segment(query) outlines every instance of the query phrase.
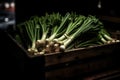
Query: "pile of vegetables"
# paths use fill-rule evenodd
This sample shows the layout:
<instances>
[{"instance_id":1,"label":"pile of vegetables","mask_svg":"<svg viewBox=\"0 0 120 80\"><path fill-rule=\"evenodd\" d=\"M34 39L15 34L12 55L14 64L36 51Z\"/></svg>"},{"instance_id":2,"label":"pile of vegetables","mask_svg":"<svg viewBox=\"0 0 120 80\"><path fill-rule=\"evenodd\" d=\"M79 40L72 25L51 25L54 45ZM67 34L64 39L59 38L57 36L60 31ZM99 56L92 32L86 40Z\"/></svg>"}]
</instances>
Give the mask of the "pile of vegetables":
<instances>
[{"instance_id":1,"label":"pile of vegetables","mask_svg":"<svg viewBox=\"0 0 120 80\"><path fill-rule=\"evenodd\" d=\"M32 55L36 55L49 53L62 52L73 49L77 48L81 48L86 47L97 45L107 44L115 42L117 42L120 40L113 39L110 35L105 29L103 24L99 19L94 16L90 15L86 16L74 13L69 13L68 11L63 17L63 15L59 13L55 13L49 14L47 13L43 16L37 17L39 16L34 16L32 17L28 20L22 23L17 25L18 35L16 35L16 39L19 43L23 45L26 50Z\"/></svg>"}]
</instances>

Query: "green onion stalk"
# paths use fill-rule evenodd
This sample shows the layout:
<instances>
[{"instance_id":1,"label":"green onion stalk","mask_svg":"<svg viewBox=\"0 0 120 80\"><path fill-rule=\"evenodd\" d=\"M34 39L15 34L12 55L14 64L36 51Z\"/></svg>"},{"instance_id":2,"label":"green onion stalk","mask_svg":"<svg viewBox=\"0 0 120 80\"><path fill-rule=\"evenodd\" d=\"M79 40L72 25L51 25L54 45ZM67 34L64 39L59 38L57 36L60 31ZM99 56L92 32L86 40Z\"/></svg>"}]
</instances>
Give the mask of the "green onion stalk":
<instances>
[{"instance_id":1,"label":"green onion stalk","mask_svg":"<svg viewBox=\"0 0 120 80\"><path fill-rule=\"evenodd\" d=\"M63 52L66 48L74 39L82 34L83 34L88 31L92 29L94 32L94 29L98 28L100 26L90 26L93 24L97 23L99 20L92 16L88 16L85 21L84 21L82 25L80 25L76 32L69 36L69 37L64 43L63 41L64 45L61 45L60 48ZM96 28L93 28L94 27Z\"/></svg>"},{"instance_id":2,"label":"green onion stalk","mask_svg":"<svg viewBox=\"0 0 120 80\"><path fill-rule=\"evenodd\" d=\"M41 27L41 31L42 35L41 33L41 38L36 41L36 47L39 51L39 52L43 50L45 48L46 42L45 40L47 36L49 30L49 26L48 28L46 24L46 19L48 18L42 17L40 18L39 19L39 24Z\"/></svg>"},{"instance_id":3,"label":"green onion stalk","mask_svg":"<svg viewBox=\"0 0 120 80\"><path fill-rule=\"evenodd\" d=\"M61 35L65 32L66 28L65 27L69 20L70 14L71 13L65 13L67 14L63 17L62 18L61 22L59 26L57 25L56 25L53 27L51 32L52 32L50 36L48 36L50 37L46 39L46 40L48 44L46 46L46 52L48 53L55 52L56 48L54 47L55 41L54 43L53 39Z\"/></svg>"},{"instance_id":4,"label":"green onion stalk","mask_svg":"<svg viewBox=\"0 0 120 80\"><path fill-rule=\"evenodd\" d=\"M64 42L65 42L69 39L67 38L71 38L69 36L75 32L79 26L80 25L81 25L85 18L84 16L78 16L80 17L75 17L74 22L73 19L72 20L70 19L71 20L66 28L66 30L62 35L57 38L56 37L53 41L55 42L54 46L56 51L60 51L60 49L61 51L60 46L64 44ZM71 18L73 17L69 17Z\"/></svg>"},{"instance_id":5,"label":"green onion stalk","mask_svg":"<svg viewBox=\"0 0 120 80\"><path fill-rule=\"evenodd\" d=\"M85 18L84 16L80 16L76 18L74 22L70 22L64 34L58 38L54 40L58 42L59 41L65 40L63 39L68 38L70 38L68 36L74 33L79 26L81 25Z\"/></svg>"},{"instance_id":6,"label":"green onion stalk","mask_svg":"<svg viewBox=\"0 0 120 80\"><path fill-rule=\"evenodd\" d=\"M64 28L65 30L64 26L69 18L70 17L70 13L66 13L66 15L62 18L62 22L61 22L59 27L56 26L57 30L56 28L54 32L48 39L50 41L51 41L55 38L58 33L59 35L59 31L63 30Z\"/></svg>"},{"instance_id":7,"label":"green onion stalk","mask_svg":"<svg viewBox=\"0 0 120 80\"><path fill-rule=\"evenodd\" d=\"M40 32L40 27L37 21L39 19L36 17L32 20L27 21L24 23L29 39L30 37L31 43L32 41L31 47L28 48L28 51L33 54L33 53L37 53L38 51L36 48L36 42L39 38Z\"/></svg>"},{"instance_id":8,"label":"green onion stalk","mask_svg":"<svg viewBox=\"0 0 120 80\"><path fill-rule=\"evenodd\" d=\"M110 43L119 42L119 40L113 39L110 34L110 33L107 32L106 29L102 28L104 29L101 29L100 33L99 31L99 36L101 37L101 41L105 44Z\"/></svg>"}]
</instances>

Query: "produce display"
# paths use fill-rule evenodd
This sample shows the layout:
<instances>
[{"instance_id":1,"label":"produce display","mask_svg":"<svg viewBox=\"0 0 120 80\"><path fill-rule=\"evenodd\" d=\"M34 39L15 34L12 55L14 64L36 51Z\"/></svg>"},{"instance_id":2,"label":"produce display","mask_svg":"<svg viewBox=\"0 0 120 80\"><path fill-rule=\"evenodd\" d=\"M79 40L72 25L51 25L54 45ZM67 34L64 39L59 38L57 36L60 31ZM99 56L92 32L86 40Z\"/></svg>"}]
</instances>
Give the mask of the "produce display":
<instances>
[{"instance_id":1,"label":"produce display","mask_svg":"<svg viewBox=\"0 0 120 80\"><path fill-rule=\"evenodd\" d=\"M93 46L112 43L120 41L116 39L113 39L108 31L104 28L104 24L97 18L94 16L90 15L86 16L74 13L69 13L69 12L64 15L59 13L54 13L54 12L50 14L47 13L43 16L33 16L28 20L27 20L24 22L17 25L17 33L15 37L16 40L27 50L29 54L34 55L46 54L50 53L63 52L73 49L79 48L83 48Z\"/></svg>"}]
</instances>

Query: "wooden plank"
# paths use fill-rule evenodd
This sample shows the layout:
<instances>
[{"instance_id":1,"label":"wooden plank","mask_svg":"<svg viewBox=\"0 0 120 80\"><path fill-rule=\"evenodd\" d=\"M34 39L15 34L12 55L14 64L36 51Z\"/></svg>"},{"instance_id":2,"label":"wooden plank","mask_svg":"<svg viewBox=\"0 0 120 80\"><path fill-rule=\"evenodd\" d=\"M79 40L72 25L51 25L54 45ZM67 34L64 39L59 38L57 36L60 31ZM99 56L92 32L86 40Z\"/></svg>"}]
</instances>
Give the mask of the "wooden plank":
<instances>
[{"instance_id":1,"label":"wooden plank","mask_svg":"<svg viewBox=\"0 0 120 80\"><path fill-rule=\"evenodd\" d=\"M103 20L116 23L120 23L120 17L107 16L102 16L104 15L98 17L102 20Z\"/></svg>"},{"instance_id":2,"label":"wooden plank","mask_svg":"<svg viewBox=\"0 0 120 80\"><path fill-rule=\"evenodd\" d=\"M115 60L116 59L112 59L112 57L108 56L104 57L104 58L102 57L98 59L88 60L90 61L84 62L83 60L83 63L68 65L70 64L63 66L65 67L61 67L57 69L50 69L50 70L45 72L45 74L46 80L66 80L74 78L72 79L74 80L76 78L83 78L83 76L92 75L92 74L97 72L97 73L105 70L106 68L106 70L111 68L115 68L116 64L115 62L114 64Z\"/></svg>"},{"instance_id":3,"label":"wooden plank","mask_svg":"<svg viewBox=\"0 0 120 80\"><path fill-rule=\"evenodd\" d=\"M49 54L45 55L45 66L55 65L58 64L67 62L75 60L79 60L88 58L102 55L109 55L110 54L118 48L120 49L120 42L116 43L110 44L100 46L96 46L83 49L78 49L62 53L56 54L58 53L54 54Z\"/></svg>"}]
</instances>

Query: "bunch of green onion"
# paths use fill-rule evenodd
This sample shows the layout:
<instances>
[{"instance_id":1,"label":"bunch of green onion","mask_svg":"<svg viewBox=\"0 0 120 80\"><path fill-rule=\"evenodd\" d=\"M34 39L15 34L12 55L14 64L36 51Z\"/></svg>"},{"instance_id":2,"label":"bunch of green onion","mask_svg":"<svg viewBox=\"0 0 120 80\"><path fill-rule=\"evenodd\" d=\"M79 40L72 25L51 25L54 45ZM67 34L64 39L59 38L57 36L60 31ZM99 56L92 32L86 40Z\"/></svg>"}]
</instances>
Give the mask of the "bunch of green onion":
<instances>
[{"instance_id":1,"label":"bunch of green onion","mask_svg":"<svg viewBox=\"0 0 120 80\"><path fill-rule=\"evenodd\" d=\"M85 47L96 45L107 44L113 42L119 42L119 40L113 39L107 31L106 31L102 22L100 22L100 20L94 16L91 15L85 16L74 13L66 13L63 17L63 15L59 13L55 13L49 14L47 13L43 16L39 16L41 17L35 16L34 16L28 20L17 26L19 26L18 30L19 28L20 35L23 34L25 34L21 36L21 42L25 42L23 43L27 46L26 48L30 54L35 55L48 53L63 52L70 49ZM24 39L26 40L23 40Z\"/></svg>"}]
</instances>

